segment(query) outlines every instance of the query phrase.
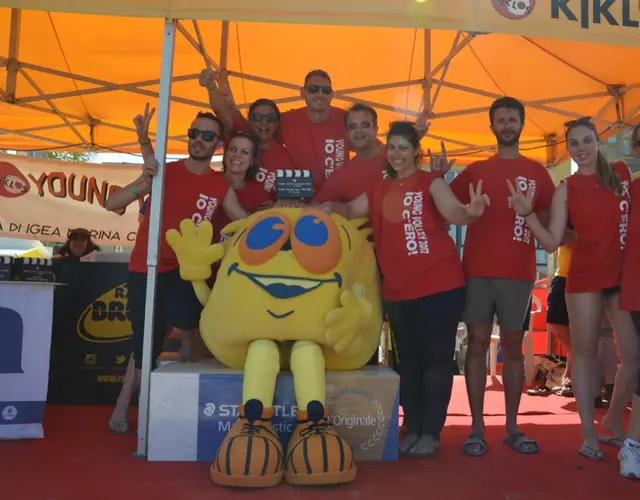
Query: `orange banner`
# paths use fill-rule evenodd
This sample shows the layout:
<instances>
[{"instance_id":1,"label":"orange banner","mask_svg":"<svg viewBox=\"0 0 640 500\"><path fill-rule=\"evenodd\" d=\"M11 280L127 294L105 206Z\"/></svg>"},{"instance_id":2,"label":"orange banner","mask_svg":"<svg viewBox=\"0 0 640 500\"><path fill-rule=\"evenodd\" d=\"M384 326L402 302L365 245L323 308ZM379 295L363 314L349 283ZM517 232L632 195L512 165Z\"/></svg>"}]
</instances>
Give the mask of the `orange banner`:
<instances>
[{"instance_id":1,"label":"orange banner","mask_svg":"<svg viewBox=\"0 0 640 500\"><path fill-rule=\"evenodd\" d=\"M609 44L640 46L640 8L638 0L349 0L273 0L262 2L251 0L218 0L214 2L201 0L94 0L88 3L75 0L58 0L54 6L50 0L0 0L1 6L82 14L101 14L138 17L288 23L322 25L345 25L414 28L523 35L531 37L564 39ZM93 21L77 19L79 24Z\"/></svg>"},{"instance_id":2,"label":"orange banner","mask_svg":"<svg viewBox=\"0 0 640 500\"><path fill-rule=\"evenodd\" d=\"M107 245L132 246L136 235L140 202L116 213L105 211L104 204L110 193L131 182L140 175L140 166L114 165L67 162L12 155L0 154L0 236L36 239L43 241L66 241L69 229L83 227L91 231L93 239L96 243Z\"/></svg>"}]
</instances>

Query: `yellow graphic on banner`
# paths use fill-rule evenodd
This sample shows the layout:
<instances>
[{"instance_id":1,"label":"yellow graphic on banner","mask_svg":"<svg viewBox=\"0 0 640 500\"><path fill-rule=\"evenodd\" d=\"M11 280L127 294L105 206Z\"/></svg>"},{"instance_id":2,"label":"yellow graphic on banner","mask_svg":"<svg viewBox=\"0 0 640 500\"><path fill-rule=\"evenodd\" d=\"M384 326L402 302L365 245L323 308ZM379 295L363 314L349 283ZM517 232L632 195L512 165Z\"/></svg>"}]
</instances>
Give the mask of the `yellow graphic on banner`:
<instances>
[{"instance_id":1,"label":"yellow graphic on banner","mask_svg":"<svg viewBox=\"0 0 640 500\"><path fill-rule=\"evenodd\" d=\"M132 334L132 327L128 318L127 303L127 288L125 283L108 291L96 299L84 310L77 323L77 333L84 341L95 343L111 343L120 342L129 339Z\"/></svg>"}]
</instances>

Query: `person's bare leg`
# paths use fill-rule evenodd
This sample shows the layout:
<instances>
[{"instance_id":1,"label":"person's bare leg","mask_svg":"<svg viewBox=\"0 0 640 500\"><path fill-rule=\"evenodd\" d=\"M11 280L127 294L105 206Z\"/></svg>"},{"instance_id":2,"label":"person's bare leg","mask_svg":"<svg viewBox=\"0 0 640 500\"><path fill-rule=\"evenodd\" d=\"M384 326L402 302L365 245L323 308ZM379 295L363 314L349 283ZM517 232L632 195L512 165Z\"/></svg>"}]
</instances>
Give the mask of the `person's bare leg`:
<instances>
[{"instance_id":1,"label":"person's bare leg","mask_svg":"<svg viewBox=\"0 0 640 500\"><path fill-rule=\"evenodd\" d=\"M465 362L465 379L469 403L472 415L472 434L484 434L484 424L483 415L485 390L487 381L487 352L491 341L492 325L467 325L468 337L468 345Z\"/></svg>"},{"instance_id":2,"label":"person's bare leg","mask_svg":"<svg viewBox=\"0 0 640 500\"><path fill-rule=\"evenodd\" d=\"M613 336L604 336L599 339L599 356L601 363L603 385L614 384L617 375L618 367L618 353Z\"/></svg>"},{"instance_id":3,"label":"person's bare leg","mask_svg":"<svg viewBox=\"0 0 640 500\"><path fill-rule=\"evenodd\" d=\"M129 359L122 386L113 412L110 421L110 427L115 430L118 428L122 428L127 419L128 409L132 398L139 385L139 377L136 373L133 355L131 355Z\"/></svg>"},{"instance_id":4,"label":"person's bare leg","mask_svg":"<svg viewBox=\"0 0 640 500\"><path fill-rule=\"evenodd\" d=\"M558 341L567 352L567 359L565 371L563 375L562 382L563 386L570 384L571 379L572 359L571 331L569 326L557 324L547 324L548 331L556 337Z\"/></svg>"},{"instance_id":5,"label":"person's bare leg","mask_svg":"<svg viewBox=\"0 0 640 500\"><path fill-rule=\"evenodd\" d=\"M616 335L622 361L616 376L613 395L608 411L602 422L602 426L616 437L624 438L625 434L622 420L626 408L636 388L640 366L640 339L637 334L630 314L626 311L619 311L618 306L618 294L606 298L607 313Z\"/></svg>"},{"instance_id":6,"label":"person's bare leg","mask_svg":"<svg viewBox=\"0 0 640 500\"><path fill-rule=\"evenodd\" d=\"M567 307L571 323L573 355L572 384L576 399L582 427L583 445L594 452L601 452L594 422L594 377L601 320L604 307L604 301L600 292L588 293L566 294Z\"/></svg>"},{"instance_id":7,"label":"person's bare leg","mask_svg":"<svg viewBox=\"0 0 640 500\"><path fill-rule=\"evenodd\" d=\"M506 427L507 435L510 436L520 433L517 424L517 419L519 407L521 399L524 377L524 359L522 349L522 345L524 333L521 331L507 331L500 329L500 337L503 359L503 379L505 398L506 420Z\"/></svg>"}]
</instances>

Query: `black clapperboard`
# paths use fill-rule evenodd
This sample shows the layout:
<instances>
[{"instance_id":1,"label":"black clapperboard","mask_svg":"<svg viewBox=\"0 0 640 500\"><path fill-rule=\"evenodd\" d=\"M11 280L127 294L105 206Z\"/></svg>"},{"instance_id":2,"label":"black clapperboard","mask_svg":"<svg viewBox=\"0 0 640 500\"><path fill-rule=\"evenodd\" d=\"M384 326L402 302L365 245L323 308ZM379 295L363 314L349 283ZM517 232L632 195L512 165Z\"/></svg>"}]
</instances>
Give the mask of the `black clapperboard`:
<instances>
[{"instance_id":1,"label":"black clapperboard","mask_svg":"<svg viewBox=\"0 0 640 500\"><path fill-rule=\"evenodd\" d=\"M11 281L11 275L13 263L13 258L6 256L2 256L0 259L0 281Z\"/></svg>"},{"instance_id":2,"label":"black clapperboard","mask_svg":"<svg viewBox=\"0 0 640 500\"><path fill-rule=\"evenodd\" d=\"M12 281L31 282L41 282L50 283L54 281L53 264L52 259L36 258L17 258L13 260L11 268Z\"/></svg>"},{"instance_id":3,"label":"black clapperboard","mask_svg":"<svg viewBox=\"0 0 640 500\"><path fill-rule=\"evenodd\" d=\"M291 200L298 199L310 199L314 198L313 179L311 171L307 170L276 170L276 193L277 199L282 200L287 199Z\"/></svg>"}]
</instances>

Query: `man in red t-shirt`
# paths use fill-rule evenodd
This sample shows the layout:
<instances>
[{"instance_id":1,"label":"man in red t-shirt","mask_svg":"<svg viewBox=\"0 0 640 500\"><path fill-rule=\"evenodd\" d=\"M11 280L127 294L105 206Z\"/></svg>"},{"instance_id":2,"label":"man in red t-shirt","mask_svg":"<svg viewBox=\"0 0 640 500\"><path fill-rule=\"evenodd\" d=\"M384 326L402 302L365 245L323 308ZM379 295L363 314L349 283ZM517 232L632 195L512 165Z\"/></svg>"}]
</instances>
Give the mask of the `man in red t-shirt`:
<instances>
[{"instance_id":1,"label":"man in red t-shirt","mask_svg":"<svg viewBox=\"0 0 640 500\"><path fill-rule=\"evenodd\" d=\"M350 147L355 153L354 157L347 160L343 167L333 172L327 179L320 192L315 195L315 202L322 203L329 201L347 203L354 200L368 189L378 180L383 178L384 167L387 161L385 147L377 139L378 128L377 113L373 108L363 104L356 104L345 114L345 123Z\"/></svg>"},{"instance_id":2,"label":"man in red t-shirt","mask_svg":"<svg viewBox=\"0 0 640 500\"><path fill-rule=\"evenodd\" d=\"M297 169L308 170L312 172L315 193L319 192L329 175L343 166L350 156L350 149L345 128L345 110L331 106L333 95L331 79L326 71L318 69L308 73L300 90L301 95L307 106L287 111L279 115L279 127L275 136L276 140L285 146L290 158ZM201 74L201 84L208 88L212 105L216 111L220 111L226 124L235 128L247 126L245 117L241 113L233 99L228 82L226 69L216 73L206 70ZM288 161L279 168L285 169L291 167L291 162Z\"/></svg>"},{"instance_id":3,"label":"man in red t-shirt","mask_svg":"<svg viewBox=\"0 0 640 500\"><path fill-rule=\"evenodd\" d=\"M180 278L178 260L166 241L165 234L168 229L177 229L182 220L191 218L197 225L204 220L211 220L221 206L231 220L247 217L247 213L240 205L234 191L222 174L211 169L211 159L222 136L222 125L212 113L200 112L188 130L188 159L166 163L158 259L152 364L161 353L167 328L173 328L160 359L178 360L184 334L197 329L202 308L190 283ZM145 159L142 175L132 183L110 195L104 207L111 211L121 209L143 197L149 195L138 231L130 260L128 280L128 307L133 330L132 345L134 365L130 363L120 395L110 423L111 429L119 433L128 430L127 409L131 395L139 383L142 355L145 310L150 207L153 203L152 182L157 170L157 164L148 138L139 137ZM135 377L131 377L133 366L135 367Z\"/></svg>"},{"instance_id":4,"label":"man in red t-shirt","mask_svg":"<svg viewBox=\"0 0 640 500\"><path fill-rule=\"evenodd\" d=\"M482 456L487 448L484 438L483 406L487 372L486 357L490 343L495 316L500 329L500 338L504 363L503 382L505 387L507 444L522 453L534 453L538 451L537 443L520 432L517 425L517 415L521 396L524 373L522 346L524 331L528 329L526 318L530 314L532 289L537 276L535 241L523 218L510 209L508 203L509 192L506 180L513 180L534 197L534 210L537 214L548 212L555 187L550 175L544 166L521 155L519 151L519 140L525 121L524 106L514 98L505 97L494 101L489 112L491 129L497 139L498 153L489 159L473 163L452 181L451 188L462 203L469 203L469 185L483 181L483 190L492 201L480 221L468 227L463 252L463 264L467 280L467 300L464 318L468 330L469 340L465 366L465 376L472 417L472 433L463 445L463 453L473 456Z\"/></svg>"},{"instance_id":5,"label":"man in red t-shirt","mask_svg":"<svg viewBox=\"0 0 640 500\"><path fill-rule=\"evenodd\" d=\"M332 202L347 203L354 200L369 189L377 181L383 178L384 167L387 161L385 148L377 139L378 126L377 119L377 112L372 108L363 104L356 104L345 114L345 122L350 147L355 152L355 156L347 161L343 167L333 172L327 179L320 192L316 194L314 201L318 203ZM367 364L376 366L379 362L377 350Z\"/></svg>"},{"instance_id":6,"label":"man in red t-shirt","mask_svg":"<svg viewBox=\"0 0 640 500\"><path fill-rule=\"evenodd\" d=\"M287 148L297 168L312 171L315 192L319 192L327 178L335 171L343 166L350 156L350 147L345 127L345 113L343 109L331 106L333 91L331 79L327 72L317 68L306 75L300 96L305 100L306 107L294 109L282 113L278 135L282 142Z\"/></svg>"}]
</instances>

